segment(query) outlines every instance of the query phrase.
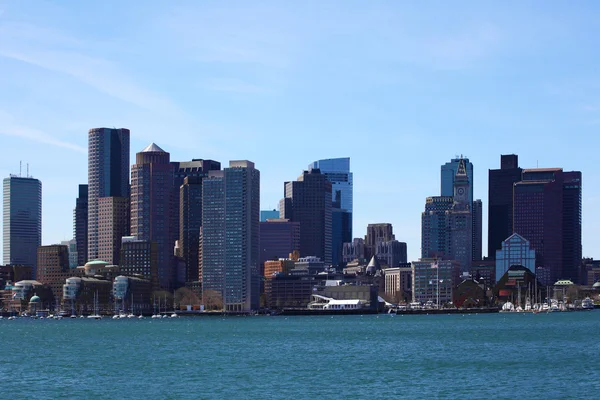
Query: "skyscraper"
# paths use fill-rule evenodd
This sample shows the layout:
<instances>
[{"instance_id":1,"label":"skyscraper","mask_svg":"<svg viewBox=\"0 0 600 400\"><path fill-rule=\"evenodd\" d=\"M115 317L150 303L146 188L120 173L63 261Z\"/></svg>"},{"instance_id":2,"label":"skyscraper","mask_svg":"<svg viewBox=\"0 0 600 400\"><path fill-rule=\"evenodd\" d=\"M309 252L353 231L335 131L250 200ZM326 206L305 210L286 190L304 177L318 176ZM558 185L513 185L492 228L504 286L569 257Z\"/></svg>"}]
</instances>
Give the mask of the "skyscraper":
<instances>
[{"instance_id":1,"label":"skyscraper","mask_svg":"<svg viewBox=\"0 0 600 400\"><path fill-rule=\"evenodd\" d=\"M269 260L277 260L280 258L288 258L292 252L299 251L300 239L300 224L297 222L292 222L285 219L269 219L268 221L260 222L260 268L263 272L264 263Z\"/></svg>"},{"instance_id":2,"label":"skyscraper","mask_svg":"<svg viewBox=\"0 0 600 400\"><path fill-rule=\"evenodd\" d=\"M221 171L211 171L203 183L203 209L200 245L200 267L203 296L205 305L209 302L209 296L218 297L223 309L230 311L250 311L258 308L260 292L259 257L260 173L251 161L230 161L229 167Z\"/></svg>"},{"instance_id":3,"label":"skyscraper","mask_svg":"<svg viewBox=\"0 0 600 400\"><path fill-rule=\"evenodd\" d=\"M120 253L122 237L129 236L130 228L130 207L129 198L123 197L114 197L103 197L98 200L98 259L113 265L118 265L120 258Z\"/></svg>"},{"instance_id":4,"label":"skyscraper","mask_svg":"<svg viewBox=\"0 0 600 400\"><path fill-rule=\"evenodd\" d=\"M74 238L76 242L77 250L77 265L82 266L87 262L88 250L88 184L80 184L78 196L76 200L76 205L74 211Z\"/></svg>"},{"instance_id":5,"label":"skyscraper","mask_svg":"<svg viewBox=\"0 0 600 400\"><path fill-rule=\"evenodd\" d=\"M295 181L285 183L285 197L280 204L280 217L300 223L300 257L317 256L327 264L331 264L332 246L332 205L331 184L318 168L306 171Z\"/></svg>"},{"instance_id":6,"label":"skyscraper","mask_svg":"<svg viewBox=\"0 0 600 400\"><path fill-rule=\"evenodd\" d=\"M473 248L472 261L482 261L482 201L479 199L473 201L471 210L472 214L473 228L473 239L472 237Z\"/></svg>"},{"instance_id":7,"label":"skyscraper","mask_svg":"<svg viewBox=\"0 0 600 400\"><path fill-rule=\"evenodd\" d=\"M530 242L531 246L535 251L536 259L536 268L541 267L549 270L551 282L561 279L569 279L577 282L579 278L578 268L581 262L581 171L564 172L559 168L546 168L544 169L525 169L522 173L522 180L514 185L514 231Z\"/></svg>"},{"instance_id":8,"label":"skyscraper","mask_svg":"<svg viewBox=\"0 0 600 400\"><path fill-rule=\"evenodd\" d=\"M467 197L470 206L472 203L474 198L473 191L474 193L473 165L468 158L463 158L462 156L455 158L441 166L441 196L454 196L454 185L456 177L461 160L465 163L466 175L470 184L469 190Z\"/></svg>"},{"instance_id":9,"label":"skyscraper","mask_svg":"<svg viewBox=\"0 0 600 400\"><path fill-rule=\"evenodd\" d=\"M129 198L129 167L130 131L126 129L95 128L89 130L88 137L88 260L98 259L98 199L104 197L122 197Z\"/></svg>"},{"instance_id":10,"label":"skyscraper","mask_svg":"<svg viewBox=\"0 0 600 400\"><path fill-rule=\"evenodd\" d=\"M455 260L460 262L462 271L468 271L471 264L473 253L473 223L469 200L470 184L467 173L466 160L460 159L454 180L454 197L444 196L429 197L426 201L425 211L422 215L422 258L438 257L449 260Z\"/></svg>"},{"instance_id":11,"label":"skyscraper","mask_svg":"<svg viewBox=\"0 0 600 400\"><path fill-rule=\"evenodd\" d=\"M343 261L342 253L343 243L352 241L353 189L353 175L350 171L350 158L336 158L330 159L318 160L309 165L309 169L319 169L321 172L332 185L332 246L331 263L336 266L341 265Z\"/></svg>"},{"instance_id":12,"label":"skyscraper","mask_svg":"<svg viewBox=\"0 0 600 400\"><path fill-rule=\"evenodd\" d=\"M37 247L41 245L42 205L42 185L40 181L29 176L24 177L11 175L3 180L3 264L8 265L19 265L32 266L35 275L37 261Z\"/></svg>"},{"instance_id":13,"label":"skyscraper","mask_svg":"<svg viewBox=\"0 0 600 400\"><path fill-rule=\"evenodd\" d=\"M518 165L518 155L501 155L501 168L496 170L489 170L489 193L488 200L489 204L488 213L488 257L495 260L496 251L501 249L502 242L508 238L514 232L513 227L513 188L515 183L521 181L522 170Z\"/></svg>"},{"instance_id":14,"label":"skyscraper","mask_svg":"<svg viewBox=\"0 0 600 400\"><path fill-rule=\"evenodd\" d=\"M365 237L364 250L365 254L365 258L369 260L376 254L376 248L378 243L383 242L387 242L395 240L395 236L393 233L393 229L392 224L388 223L378 223L374 224L368 224L367 229L367 233Z\"/></svg>"},{"instance_id":15,"label":"skyscraper","mask_svg":"<svg viewBox=\"0 0 600 400\"><path fill-rule=\"evenodd\" d=\"M170 161L170 154L153 143L136 154L136 161L131 170L131 235L140 240L149 240L157 243L158 261L158 279L160 288L171 291L173 283L173 266L174 262L173 253L174 243L171 239L171 199L173 188L173 176Z\"/></svg>"}]
</instances>

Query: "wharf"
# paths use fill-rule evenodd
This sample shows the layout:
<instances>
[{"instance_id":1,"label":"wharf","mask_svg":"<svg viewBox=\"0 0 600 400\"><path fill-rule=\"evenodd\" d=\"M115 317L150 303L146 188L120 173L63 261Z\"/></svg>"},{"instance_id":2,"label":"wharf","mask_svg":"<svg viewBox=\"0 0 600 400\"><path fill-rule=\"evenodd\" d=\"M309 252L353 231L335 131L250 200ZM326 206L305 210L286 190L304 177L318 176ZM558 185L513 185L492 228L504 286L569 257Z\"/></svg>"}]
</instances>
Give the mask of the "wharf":
<instances>
[{"instance_id":1,"label":"wharf","mask_svg":"<svg viewBox=\"0 0 600 400\"><path fill-rule=\"evenodd\" d=\"M315 310L311 309L299 308L289 309L285 308L279 312L274 313L274 315L289 316L297 316L324 315L328 316L341 315L361 315L376 314L379 312L375 309L366 308L362 309L335 310Z\"/></svg>"},{"instance_id":2,"label":"wharf","mask_svg":"<svg viewBox=\"0 0 600 400\"><path fill-rule=\"evenodd\" d=\"M501 310L496 307L488 307L486 308L468 308L462 309L458 308L438 309L413 309L397 310L391 312L402 315L432 315L455 314L476 314L497 313Z\"/></svg>"}]
</instances>

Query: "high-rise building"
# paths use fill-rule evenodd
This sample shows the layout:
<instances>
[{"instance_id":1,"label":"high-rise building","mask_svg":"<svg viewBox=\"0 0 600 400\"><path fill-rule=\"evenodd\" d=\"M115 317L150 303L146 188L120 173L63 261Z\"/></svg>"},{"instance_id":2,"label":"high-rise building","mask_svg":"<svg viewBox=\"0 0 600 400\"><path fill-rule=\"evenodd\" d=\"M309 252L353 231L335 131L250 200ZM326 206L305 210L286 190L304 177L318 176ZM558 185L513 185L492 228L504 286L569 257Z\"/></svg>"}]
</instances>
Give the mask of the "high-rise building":
<instances>
[{"instance_id":1,"label":"high-rise building","mask_svg":"<svg viewBox=\"0 0 600 400\"><path fill-rule=\"evenodd\" d=\"M201 214L202 202L200 197L199 202L188 202L183 205L181 204L182 186L186 177L196 179L192 185L197 185L201 185L201 181L197 181L208 176L209 171L221 169L221 163L213 160L193 159L190 161L171 161L171 165L173 176L173 189L171 194L169 240L173 244L179 240L179 251L178 256L182 257L186 264L184 275L186 280L198 281L197 264L198 239L199 231L196 231L196 226L201 226ZM184 227L181 226L183 217L188 224ZM180 214L184 209L181 207L185 207L186 216L182 217ZM201 191L201 186L199 186L192 197L198 195L198 190ZM181 238L183 228L183 234L188 236ZM195 251L189 246L195 246Z\"/></svg>"},{"instance_id":2,"label":"high-rise building","mask_svg":"<svg viewBox=\"0 0 600 400\"><path fill-rule=\"evenodd\" d=\"M119 262L122 237L129 236L130 228L130 209L129 198L123 197L103 197L98 200L98 259L104 261L112 265L117 265Z\"/></svg>"},{"instance_id":3,"label":"high-rise building","mask_svg":"<svg viewBox=\"0 0 600 400\"><path fill-rule=\"evenodd\" d=\"M449 162L441 166L441 196L454 196L454 186L461 159L464 164L466 175L470 184L469 191L467 194L467 198L470 206L473 202L474 197L473 194L474 192L473 165L468 158L458 157L458 156Z\"/></svg>"},{"instance_id":4,"label":"high-rise building","mask_svg":"<svg viewBox=\"0 0 600 400\"><path fill-rule=\"evenodd\" d=\"M268 221L260 223L260 262L261 276L264 276L263 271L265 262L269 260L277 260L281 258L287 258L295 251L299 251L300 241L300 223L294 222L284 219L269 219Z\"/></svg>"},{"instance_id":5,"label":"high-rise building","mask_svg":"<svg viewBox=\"0 0 600 400\"><path fill-rule=\"evenodd\" d=\"M126 129L95 128L89 130L88 141L88 260L98 259L98 202L101 197L122 197L129 198L129 167L130 131Z\"/></svg>"},{"instance_id":6,"label":"high-rise building","mask_svg":"<svg viewBox=\"0 0 600 400\"><path fill-rule=\"evenodd\" d=\"M161 288L167 290L173 290L174 242L171 237L171 213L173 185L173 176L170 161L170 154L153 143L136 154L136 161L131 170L131 235L136 237L140 240L156 241L158 254L158 280Z\"/></svg>"},{"instance_id":7,"label":"high-rise building","mask_svg":"<svg viewBox=\"0 0 600 400\"><path fill-rule=\"evenodd\" d=\"M367 229L367 233L365 237L365 247L364 251L366 259L371 259L376 253L376 247L378 243L383 242L387 242L395 240L395 236L393 233L393 229L392 224L388 223L378 223L374 224L368 224Z\"/></svg>"},{"instance_id":8,"label":"high-rise building","mask_svg":"<svg viewBox=\"0 0 600 400\"><path fill-rule=\"evenodd\" d=\"M342 255L344 263L348 263L358 259L360 263L366 259L365 254L365 244L364 239L360 238L354 238L352 242L348 242L343 244L343 253Z\"/></svg>"},{"instance_id":9,"label":"high-rise building","mask_svg":"<svg viewBox=\"0 0 600 400\"><path fill-rule=\"evenodd\" d=\"M332 248L331 261L332 265L338 266L343 264L342 250L343 244L352 241L353 189L353 174L350 170L350 158L334 158L315 161L309 165L309 169L319 169L321 172L332 185Z\"/></svg>"},{"instance_id":10,"label":"high-rise building","mask_svg":"<svg viewBox=\"0 0 600 400\"><path fill-rule=\"evenodd\" d=\"M215 303L215 297L224 310L243 312L259 308L260 285L259 264L260 173L250 161L230 161L229 167L221 171L211 171L203 183L203 209L200 245L200 273L204 303Z\"/></svg>"},{"instance_id":11,"label":"high-rise building","mask_svg":"<svg viewBox=\"0 0 600 400\"><path fill-rule=\"evenodd\" d=\"M581 171L565 172L560 168L524 169L521 181L516 183L514 187L514 231L529 241L536 254L536 267L543 267L549 271L551 282L560 279L569 279L577 282L579 278L579 266L581 262Z\"/></svg>"},{"instance_id":12,"label":"high-rise building","mask_svg":"<svg viewBox=\"0 0 600 400\"><path fill-rule=\"evenodd\" d=\"M332 248L332 185L318 168L306 171L295 181L285 183L285 197L280 204L280 216L291 221L300 223L300 253L301 257L312 256L320 257L327 264L331 264Z\"/></svg>"},{"instance_id":13,"label":"high-rise building","mask_svg":"<svg viewBox=\"0 0 600 400\"><path fill-rule=\"evenodd\" d=\"M400 242L396 240L384 242L382 241L377 243L375 253L376 258L382 263L383 263L389 267L397 267L401 264L405 264L407 261L407 244L404 242Z\"/></svg>"},{"instance_id":14,"label":"high-rise building","mask_svg":"<svg viewBox=\"0 0 600 400\"><path fill-rule=\"evenodd\" d=\"M473 239L472 237L473 248L472 261L481 261L483 256L482 251L482 201L478 199L473 201L471 211L472 211L473 231Z\"/></svg>"},{"instance_id":15,"label":"high-rise building","mask_svg":"<svg viewBox=\"0 0 600 400\"><path fill-rule=\"evenodd\" d=\"M40 181L29 176L25 177L11 175L3 180L3 263L7 265L21 265L33 267L34 277L36 273L37 257L37 247L41 245L42 205L42 185Z\"/></svg>"},{"instance_id":16,"label":"high-rise building","mask_svg":"<svg viewBox=\"0 0 600 400\"><path fill-rule=\"evenodd\" d=\"M513 188L515 183L521 181L522 170L518 165L518 155L501 155L501 168L496 170L489 170L488 223L488 258L494 259L497 250L501 249L501 243L514 232L513 227Z\"/></svg>"},{"instance_id":17,"label":"high-rise building","mask_svg":"<svg viewBox=\"0 0 600 400\"><path fill-rule=\"evenodd\" d=\"M472 214L468 197L470 184L468 178L466 164L462 159L458 167L454 181L454 197L441 196L427 197L425 211L422 215L422 258L437 257L449 260L459 261L463 271L469 271L473 255L473 227Z\"/></svg>"},{"instance_id":18,"label":"high-rise building","mask_svg":"<svg viewBox=\"0 0 600 400\"><path fill-rule=\"evenodd\" d=\"M79 189L78 196L76 200L76 205L74 211L74 237L77 249L77 265L83 266L87 262L88 250L88 184L80 184Z\"/></svg>"},{"instance_id":19,"label":"high-rise building","mask_svg":"<svg viewBox=\"0 0 600 400\"><path fill-rule=\"evenodd\" d=\"M454 288L459 284L460 270L460 264L455 260L441 260L431 258L427 259L421 259L412 263L412 286L413 290L412 294L413 298L413 302L425 303L430 302L434 304L442 306L446 303L453 301Z\"/></svg>"}]
</instances>

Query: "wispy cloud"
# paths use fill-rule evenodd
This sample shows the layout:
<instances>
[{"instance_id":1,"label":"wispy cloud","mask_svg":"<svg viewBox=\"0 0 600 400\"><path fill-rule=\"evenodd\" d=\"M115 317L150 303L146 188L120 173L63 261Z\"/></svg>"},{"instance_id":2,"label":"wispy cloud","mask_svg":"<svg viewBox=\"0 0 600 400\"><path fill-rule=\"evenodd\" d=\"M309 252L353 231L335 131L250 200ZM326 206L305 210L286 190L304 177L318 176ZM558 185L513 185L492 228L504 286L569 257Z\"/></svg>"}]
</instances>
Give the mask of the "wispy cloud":
<instances>
[{"instance_id":1,"label":"wispy cloud","mask_svg":"<svg viewBox=\"0 0 600 400\"><path fill-rule=\"evenodd\" d=\"M148 110L170 113L175 113L179 112L178 108L171 100L140 86L135 83L133 78L123 71L118 64L103 58L86 55L86 47L85 43L60 32L31 25L19 23L5 23L0 26L0 56L31 64L49 70L68 75L100 92Z\"/></svg>"},{"instance_id":2,"label":"wispy cloud","mask_svg":"<svg viewBox=\"0 0 600 400\"><path fill-rule=\"evenodd\" d=\"M20 125L14 122L14 118L9 114L4 111L0 110L0 134L3 135L16 137L33 141L39 143L46 144L67 149L81 153L87 154L87 149L79 145L58 139L40 130Z\"/></svg>"}]
</instances>

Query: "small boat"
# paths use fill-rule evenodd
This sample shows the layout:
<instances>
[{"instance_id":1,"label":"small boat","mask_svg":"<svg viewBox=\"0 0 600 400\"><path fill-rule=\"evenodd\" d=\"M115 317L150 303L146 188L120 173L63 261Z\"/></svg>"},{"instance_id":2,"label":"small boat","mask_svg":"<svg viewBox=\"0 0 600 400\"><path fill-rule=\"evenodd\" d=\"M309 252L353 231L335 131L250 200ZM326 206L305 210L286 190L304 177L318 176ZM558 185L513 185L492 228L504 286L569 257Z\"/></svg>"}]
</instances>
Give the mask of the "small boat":
<instances>
[{"instance_id":1,"label":"small boat","mask_svg":"<svg viewBox=\"0 0 600 400\"><path fill-rule=\"evenodd\" d=\"M173 318L178 318L179 317L176 313L172 313L170 317Z\"/></svg>"},{"instance_id":2,"label":"small boat","mask_svg":"<svg viewBox=\"0 0 600 400\"><path fill-rule=\"evenodd\" d=\"M584 309L589 310L594 309L594 305L593 300L588 297L586 297L583 301L582 299L581 308Z\"/></svg>"},{"instance_id":3,"label":"small boat","mask_svg":"<svg viewBox=\"0 0 600 400\"><path fill-rule=\"evenodd\" d=\"M115 314L116 315L113 315L112 319L119 319L119 315Z\"/></svg>"}]
</instances>

